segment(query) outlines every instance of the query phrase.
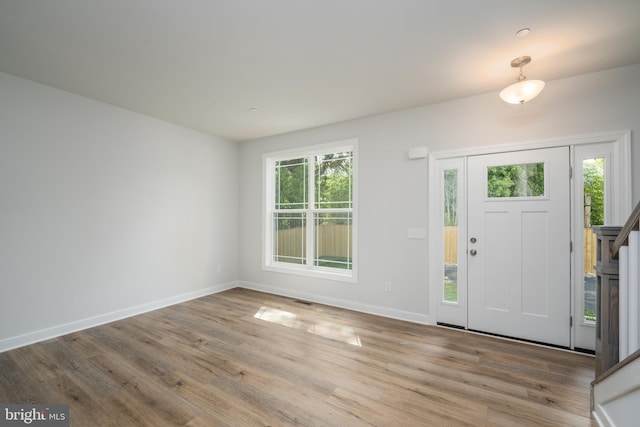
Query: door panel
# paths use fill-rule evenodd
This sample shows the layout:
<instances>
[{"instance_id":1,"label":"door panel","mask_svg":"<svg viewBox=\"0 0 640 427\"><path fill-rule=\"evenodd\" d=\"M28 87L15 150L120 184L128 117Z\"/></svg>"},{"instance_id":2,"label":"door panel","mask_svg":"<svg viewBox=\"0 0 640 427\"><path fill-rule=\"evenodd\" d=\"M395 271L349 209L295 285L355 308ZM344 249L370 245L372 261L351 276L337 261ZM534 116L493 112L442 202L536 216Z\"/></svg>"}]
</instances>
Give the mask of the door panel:
<instances>
[{"instance_id":1,"label":"door panel","mask_svg":"<svg viewBox=\"0 0 640 427\"><path fill-rule=\"evenodd\" d=\"M563 346L570 346L570 208L569 147L554 148L468 157L468 328L472 329Z\"/></svg>"},{"instance_id":2,"label":"door panel","mask_svg":"<svg viewBox=\"0 0 640 427\"><path fill-rule=\"evenodd\" d=\"M508 310L508 299L509 293L508 276L503 274L504 268L504 261L508 256L509 243L508 238L510 234L509 231L497 233L472 233L473 236L477 235L483 237L477 240L486 242L484 246L480 243L472 245L475 247L483 247L482 253L477 260L484 258L483 264L476 263L477 269L481 268L480 272L483 272L487 283L492 285L485 287L484 298L484 305L486 309L504 311ZM507 212L498 212L486 212L484 220L484 230L498 230L503 229L503 225L508 224L508 217Z\"/></svg>"},{"instance_id":3,"label":"door panel","mask_svg":"<svg viewBox=\"0 0 640 427\"><path fill-rule=\"evenodd\" d=\"M546 279L550 274L548 267L546 250L551 244L548 233L549 227L548 220L549 212L522 212L522 241L526 243L522 247L522 300L522 312L528 315L549 316L548 297L551 291L549 287L550 283Z\"/></svg>"}]
</instances>

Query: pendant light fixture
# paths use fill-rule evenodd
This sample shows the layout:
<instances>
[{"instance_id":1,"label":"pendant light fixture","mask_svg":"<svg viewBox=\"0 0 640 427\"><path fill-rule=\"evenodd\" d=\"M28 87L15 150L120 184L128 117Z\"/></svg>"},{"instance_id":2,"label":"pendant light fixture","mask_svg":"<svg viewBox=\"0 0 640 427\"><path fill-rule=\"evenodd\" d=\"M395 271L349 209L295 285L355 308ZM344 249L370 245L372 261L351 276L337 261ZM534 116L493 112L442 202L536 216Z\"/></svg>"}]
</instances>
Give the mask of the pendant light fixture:
<instances>
[{"instance_id":1,"label":"pendant light fixture","mask_svg":"<svg viewBox=\"0 0 640 427\"><path fill-rule=\"evenodd\" d=\"M506 102L512 104L522 104L536 97L543 89L545 85L545 82L541 80L527 80L522 71L523 67L531 62L531 56L522 56L511 60L511 66L515 68L519 67L520 71L517 82L500 91L500 98Z\"/></svg>"}]
</instances>

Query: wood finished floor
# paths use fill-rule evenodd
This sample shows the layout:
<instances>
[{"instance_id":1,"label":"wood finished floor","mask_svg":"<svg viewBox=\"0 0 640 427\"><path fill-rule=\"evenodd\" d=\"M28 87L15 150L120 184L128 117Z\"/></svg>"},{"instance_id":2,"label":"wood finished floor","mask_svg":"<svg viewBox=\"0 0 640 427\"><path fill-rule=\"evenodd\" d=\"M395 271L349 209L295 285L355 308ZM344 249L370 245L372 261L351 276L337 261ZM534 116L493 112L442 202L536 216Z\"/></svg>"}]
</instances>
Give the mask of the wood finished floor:
<instances>
[{"instance_id":1,"label":"wood finished floor","mask_svg":"<svg viewBox=\"0 0 640 427\"><path fill-rule=\"evenodd\" d=\"M589 413L589 387L594 375L594 360L587 356L441 328L418 325L242 289L235 289L0 354L0 403L69 403L71 426L363 426L422 426L495 425L596 426Z\"/></svg>"}]
</instances>

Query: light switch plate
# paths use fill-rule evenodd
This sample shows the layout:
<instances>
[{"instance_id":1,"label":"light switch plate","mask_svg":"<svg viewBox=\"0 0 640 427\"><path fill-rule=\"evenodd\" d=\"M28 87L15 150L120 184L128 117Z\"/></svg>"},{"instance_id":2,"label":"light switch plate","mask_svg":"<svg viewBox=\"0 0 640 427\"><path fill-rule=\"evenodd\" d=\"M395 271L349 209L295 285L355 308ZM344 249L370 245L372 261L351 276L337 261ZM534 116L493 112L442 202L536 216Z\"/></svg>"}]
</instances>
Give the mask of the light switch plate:
<instances>
[{"instance_id":1,"label":"light switch plate","mask_svg":"<svg viewBox=\"0 0 640 427\"><path fill-rule=\"evenodd\" d=\"M411 239L425 239L426 237L426 230L423 228L412 228L408 229L408 238Z\"/></svg>"}]
</instances>

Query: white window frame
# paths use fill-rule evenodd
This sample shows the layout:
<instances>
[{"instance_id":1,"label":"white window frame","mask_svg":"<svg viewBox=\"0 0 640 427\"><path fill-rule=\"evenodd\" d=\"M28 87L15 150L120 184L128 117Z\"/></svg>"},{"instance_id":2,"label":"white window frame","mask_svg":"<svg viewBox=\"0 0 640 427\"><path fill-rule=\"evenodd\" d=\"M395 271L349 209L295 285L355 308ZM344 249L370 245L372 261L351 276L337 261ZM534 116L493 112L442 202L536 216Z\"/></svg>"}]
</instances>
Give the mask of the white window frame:
<instances>
[{"instance_id":1,"label":"white window frame","mask_svg":"<svg viewBox=\"0 0 640 427\"><path fill-rule=\"evenodd\" d=\"M263 175L264 179L263 192L263 246L262 269L268 271L357 283L358 258L357 237L358 221L357 217L358 207L358 139L350 139L331 143L263 154ZM325 210L333 212L351 212L352 228L351 270L316 266L308 262L304 265L273 261L273 250L274 235L273 224L273 215L275 199L275 165L277 161L343 152L353 152L352 167L352 209ZM315 223L312 213L317 211L313 206L313 191L309 195L309 204L307 209L301 210L308 213L307 218L307 258L311 257L314 252L309 250L313 247L315 235ZM313 161L309 165L310 175L313 175ZM301 211L296 208L292 213Z\"/></svg>"},{"instance_id":2,"label":"white window frame","mask_svg":"<svg viewBox=\"0 0 640 427\"><path fill-rule=\"evenodd\" d=\"M466 258L467 232L466 207L467 197L466 158L462 157L441 159L436 162L431 158L430 168L432 172L433 186L437 191L430 195L432 206L439 206L438 211L432 210L430 229L430 245L440 243L443 247L436 249L431 247L430 263L437 272L431 272L432 277L439 276L439 286L434 280L432 294L435 295L434 302L437 308L437 318L434 322L462 327L467 327L467 267ZM457 280L458 301L445 301L444 296L444 204L444 172L448 170L457 170L457 196L458 232L457 247L458 253Z\"/></svg>"},{"instance_id":3,"label":"white window frame","mask_svg":"<svg viewBox=\"0 0 640 427\"><path fill-rule=\"evenodd\" d=\"M582 248L584 244L584 214L584 194L583 163L584 159L599 158L604 158L604 225L617 226L623 225L631 211L631 193L630 162L630 147L627 139L625 145L618 141L606 141L574 146L572 152L574 167L573 179L574 189L574 221L573 240L575 248ZM574 251L574 264L576 272L573 285L574 293L574 347L582 349L595 350L595 342L594 338L596 323L584 320L584 267L584 258L581 251ZM630 184L625 187L625 181Z\"/></svg>"}]
</instances>

